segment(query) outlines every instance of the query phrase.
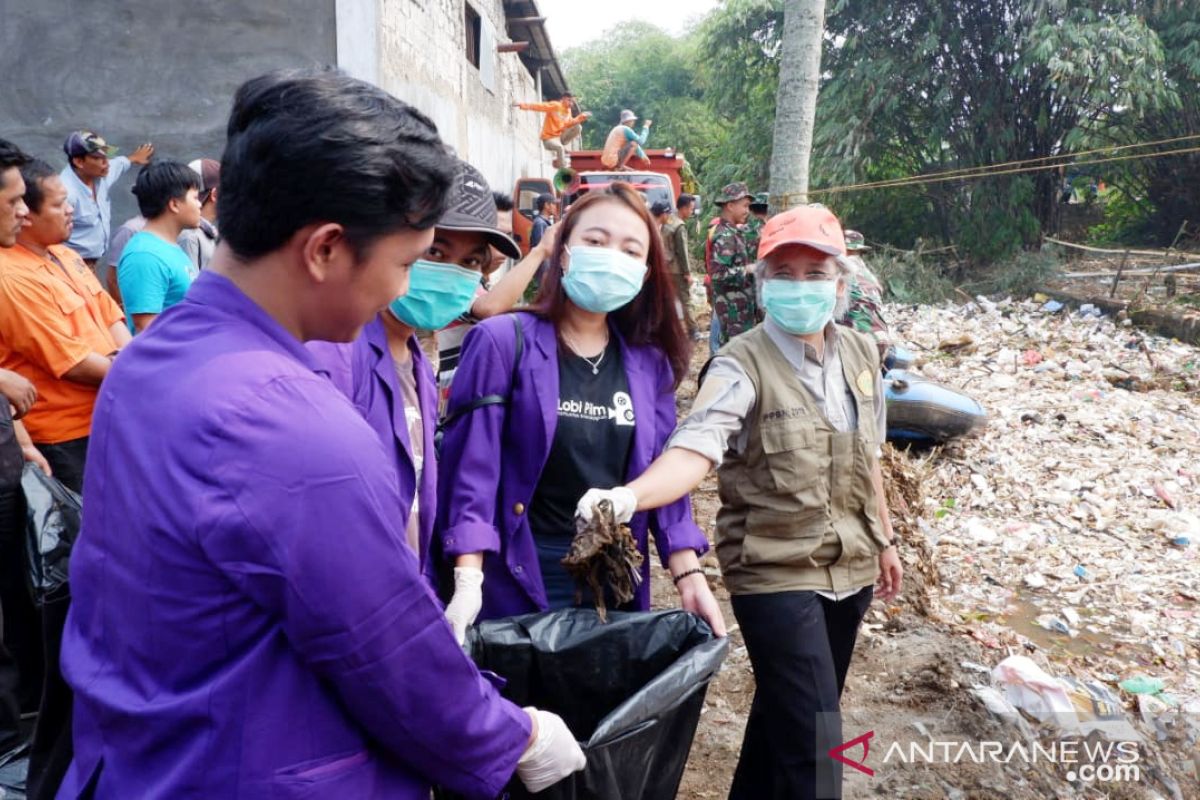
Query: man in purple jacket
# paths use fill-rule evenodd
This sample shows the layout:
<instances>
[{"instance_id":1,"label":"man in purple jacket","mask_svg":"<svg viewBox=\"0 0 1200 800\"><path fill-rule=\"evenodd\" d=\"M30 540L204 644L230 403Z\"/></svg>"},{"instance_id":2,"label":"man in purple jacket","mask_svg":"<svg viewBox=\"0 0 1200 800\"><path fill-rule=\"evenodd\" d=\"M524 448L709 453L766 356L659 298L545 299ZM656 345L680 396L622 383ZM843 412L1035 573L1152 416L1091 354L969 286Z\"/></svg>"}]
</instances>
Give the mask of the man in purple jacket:
<instances>
[{"instance_id":1,"label":"man in purple jacket","mask_svg":"<svg viewBox=\"0 0 1200 800\"><path fill-rule=\"evenodd\" d=\"M219 221L223 237L208 272L115 362L96 404L82 531L71 564L73 600L63 647L63 671L75 691L75 756L59 797L373 798L381 800L428 798L431 783L471 797L494 798L515 772L535 792L583 767L583 755L560 718L505 702L459 648L404 539L395 468L376 435L322 372L302 343L313 339L346 342L408 285L408 265L428 247L453 174L453 163L428 119L380 90L339 73L269 73L238 89L227 130Z\"/></svg>"}]
</instances>

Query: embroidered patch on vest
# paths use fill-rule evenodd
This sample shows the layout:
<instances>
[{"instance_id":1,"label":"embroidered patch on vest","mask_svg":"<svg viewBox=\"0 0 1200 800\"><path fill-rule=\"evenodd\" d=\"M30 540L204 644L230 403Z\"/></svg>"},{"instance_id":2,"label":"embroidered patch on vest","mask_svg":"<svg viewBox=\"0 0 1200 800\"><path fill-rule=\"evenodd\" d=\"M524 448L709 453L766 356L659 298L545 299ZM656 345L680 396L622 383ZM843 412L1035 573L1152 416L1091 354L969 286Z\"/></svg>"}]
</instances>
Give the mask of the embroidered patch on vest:
<instances>
[{"instance_id":1,"label":"embroidered patch on vest","mask_svg":"<svg viewBox=\"0 0 1200 800\"><path fill-rule=\"evenodd\" d=\"M868 369L860 372L856 379L857 387L863 395L869 396L873 396L874 378L872 371Z\"/></svg>"}]
</instances>

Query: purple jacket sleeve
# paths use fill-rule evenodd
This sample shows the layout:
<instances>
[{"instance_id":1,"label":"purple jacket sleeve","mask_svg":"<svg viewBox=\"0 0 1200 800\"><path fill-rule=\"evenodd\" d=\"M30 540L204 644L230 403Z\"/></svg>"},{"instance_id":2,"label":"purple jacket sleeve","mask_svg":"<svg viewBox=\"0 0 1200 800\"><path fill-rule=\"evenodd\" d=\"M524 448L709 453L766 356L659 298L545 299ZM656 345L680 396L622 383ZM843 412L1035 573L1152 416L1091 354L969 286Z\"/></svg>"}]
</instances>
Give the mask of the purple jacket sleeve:
<instances>
[{"instance_id":1,"label":"purple jacket sleeve","mask_svg":"<svg viewBox=\"0 0 1200 800\"><path fill-rule=\"evenodd\" d=\"M650 512L650 530L654 537L663 565L667 566L669 555L680 550L694 549L698 555L705 553L709 548L707 537L693 520L690 495L686 495L676 501ZM670 437L676 426L677 414L672 372L666 357L660 356L655 411L655 428L654 459L662 454Z\"/></svg>"},{"instance_id":2,"label":"purple jacket sleeve","mask_svg":"<svg viewBox=\"0 0 1200 800\"><path fill-rule=\"evenodd\" d=\"M500 535L495 523L501 476L501 444L507 407L496 404L481 407L462 415L446 428L439 458L438 513L442 553L450 558L469 553L500 551ZM447 406L449 415L480 398L491 395L509 396L514 353L504 354L492 334L493 325L486 323L474 326L465 338ZM512 327L507 317L499 320L504 326Z\"/></svg>"},{"instance_id":3,"label":"purple jacket sleeve","mask_svg":"<svg viewBox=\"0 0 1200 800\"><path fill-rule=\"evenodd\" d=\"M439 604L428 590L396 519L397 478L377 437L340 397L322 389L324 378L281 379L223 416L210 463L211 492L195 530L208 557L255 603L277 617L289 644L310 668L330 683L351 715L385 752L434 782L471 797L494 797L502 791L527 743L531 727L527 714L501 697L456 644Z\"/></svg>"}]
</instances>

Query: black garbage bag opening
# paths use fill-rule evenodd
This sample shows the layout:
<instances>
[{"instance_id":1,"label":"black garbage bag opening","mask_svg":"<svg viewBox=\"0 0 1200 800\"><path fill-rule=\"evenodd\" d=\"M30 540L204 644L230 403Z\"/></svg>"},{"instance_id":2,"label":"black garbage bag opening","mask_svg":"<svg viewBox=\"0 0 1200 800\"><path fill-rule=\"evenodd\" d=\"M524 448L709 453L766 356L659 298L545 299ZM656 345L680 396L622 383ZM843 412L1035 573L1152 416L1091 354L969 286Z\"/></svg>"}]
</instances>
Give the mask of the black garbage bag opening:
<instances>
[{"instance_id":1,"label":"black garbage bag opening","mask_svg":"<svg viewBox=\"0 0 1200 800\"><path fill-rule=\"evenodd\" d=\"M508 681L501 694L519 705L537 707L561 715L589 758L586 769L535 796L565 800L672 800L678 790L708 686L727 653L727 639L717 639L703 620L682 610L651 612L608 612L608 623L602 623L594 609L572 608L481 623L469 634L468 649L479 668L492 671ZM532 797L516 778L507 788L512 798Z\"/></svg>"},{"instance_id":2,"label":"black garbage bag opening","mask_svg":"<svg viewBox=\"0 0 1200 800\"><path fill-rule=\"evenodd\" d=\"M81 523L81 501L79 496L56 479L47 476L34 464L27 464L22 474L21 486L26 499L27 515L26 548L29 580L33 594L39 606L67 598L69 594L68 567L71 550L79 534Z\"/></svg>"}]
</instances>

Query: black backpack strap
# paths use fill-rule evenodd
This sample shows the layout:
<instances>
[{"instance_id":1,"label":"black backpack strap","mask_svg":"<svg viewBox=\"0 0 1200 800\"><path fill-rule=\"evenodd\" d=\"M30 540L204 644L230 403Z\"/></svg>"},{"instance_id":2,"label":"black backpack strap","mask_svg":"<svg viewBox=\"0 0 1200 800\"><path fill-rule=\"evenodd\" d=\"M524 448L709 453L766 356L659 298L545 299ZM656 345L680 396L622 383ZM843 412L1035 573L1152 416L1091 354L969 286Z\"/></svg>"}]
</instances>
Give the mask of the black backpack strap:
<instances>
[{"instance_id":1,"label":"black backpack strap","mask_svg":"<svg viewBox=\"0 0 1200 800\"><path fill-rule=\"evenodd\" d=\"M487 395L476 399L459 408L449 412L443 420L439 423L437 432L439 436L454 422L463 416L484 407L495 405L506 405L514 392L517 384L519 366L522 359L524 347L524 333L519 317L515 313L511 315L515 331L515 340L514 357L511 371L509 393L508 397L498 394Z\"/></svg>"},{"instance_id":2,"label":"black backpack strap","mask_svg":"<svg viewBox=\"0 0 1200 800\"><path fill-rule=\"evenodd\" d=\"M711 356L705 363L699 372L697 379L697 388L699 388L703 383L711 366L715 356Z\"/></svg>"}]
</instances>

